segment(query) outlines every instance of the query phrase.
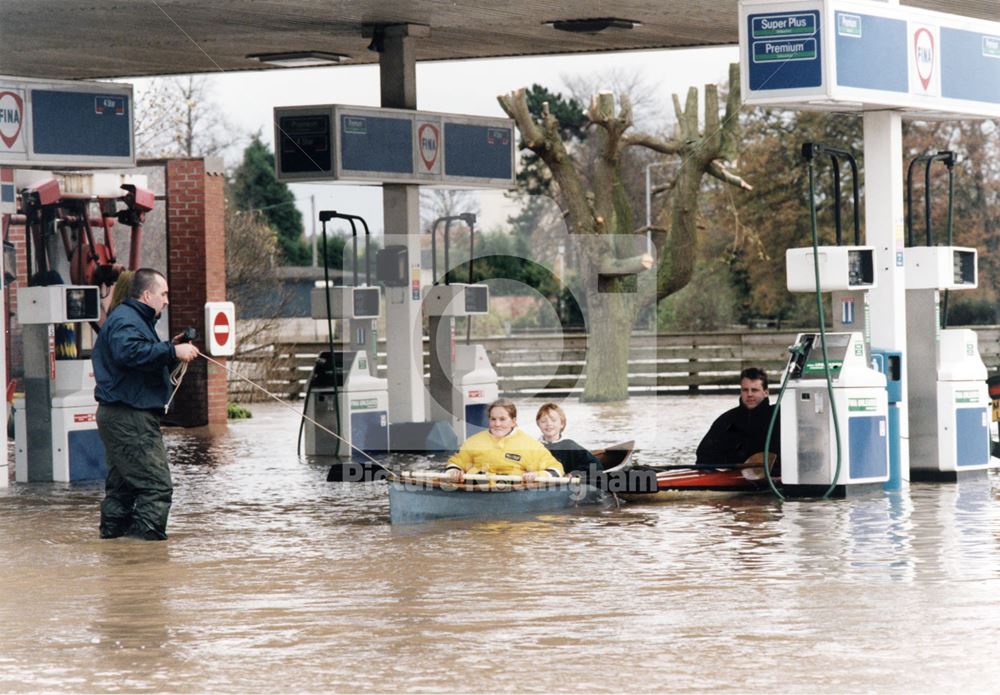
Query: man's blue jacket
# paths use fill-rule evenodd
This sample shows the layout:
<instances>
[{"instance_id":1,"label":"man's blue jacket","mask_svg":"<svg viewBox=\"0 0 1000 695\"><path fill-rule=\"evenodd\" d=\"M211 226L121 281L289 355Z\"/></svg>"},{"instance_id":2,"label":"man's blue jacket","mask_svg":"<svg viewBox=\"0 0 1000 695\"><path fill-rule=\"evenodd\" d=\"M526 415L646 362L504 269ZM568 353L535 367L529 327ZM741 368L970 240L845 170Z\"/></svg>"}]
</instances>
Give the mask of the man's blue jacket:
<instances>
[{"instance_id":1,"label":"man's blue jacket","mask_svg":"<svg viewBox=\"0 0 1000 695\"><path fill-rule=\"evenodd\" d=\"M96 382L95 399L101 404L120 404L143 410L162 410L170 395L170 370L176 362L176 355L172 342L160 340L154 329L157 318L153 308L129 297L111 312L100 331L92 352L92 360Z\"/></svg>"}]
</instances>

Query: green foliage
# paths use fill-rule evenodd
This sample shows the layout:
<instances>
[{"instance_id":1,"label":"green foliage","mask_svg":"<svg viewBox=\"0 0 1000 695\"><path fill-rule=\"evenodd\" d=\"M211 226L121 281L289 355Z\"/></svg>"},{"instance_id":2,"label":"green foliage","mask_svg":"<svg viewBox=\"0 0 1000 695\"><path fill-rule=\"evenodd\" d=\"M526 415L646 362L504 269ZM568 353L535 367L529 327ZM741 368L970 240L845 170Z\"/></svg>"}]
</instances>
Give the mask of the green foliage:
<instances>
[{"instance_id":1,"label":"green foliage","mask_svg":"<svg viewBox=\"0 0 1000 695\"><path fill-rule=\"evenodd\" d=\"M567 148L584 140L586 133L585 129L588 123L584 115L584 107L573 97L565 98L559 93L554 93L537 84L533 84L526 92L526 103L531 114L537 119L541 118L544 106L547 102L549 112L556 118L560 125L560 134ZM531 195L548 194L551 182L550 173L539 157L529 150L522 154L521 166L517 174L517 179L521 190Z\"/></svg>"},{"instance_id":2,"label":"green foliage","mask_svg":"<svg viewBox=\"0 0 1000 695\"><path fill-rule=\"evenodd\" d=\"M996 302L988 299L967 297L949 292L948 303L947 326L996 325L998 318L998 314Z\"/></svg>"},{"instance_id":3,"label":"green foliage","mask_svg":"<svg viewBox=\"0 0 1000 695\"><path fill-rule=\"evenodd\" d=\"M252 414L250 410L237 403L229 402L227 405L227 419L248 419L252 418Z\"/></svg>"},{"instance_id":4,"label":"green foliage","mask_svg":"<svg viewBox=\"0 0 1000 695\"><path fill-rule=\"evenodd\" d=\"M332 234L328 232L326 235L326 257L327 259L326 266L332 269L340 269L344 267L344 260L345 256L344 251L347 244L346 238L338 234ZM317 240L317 261L321 268L324 255L324 243L323 236L320 234Z\"/></svg>"},{"instance_id":5,"label":"green foliage","mask_svg":"<svg viewBox=\"0 0 1000 695\"><path fill-rule=\"evenodd\" d=\"M287 185L276 178L274 156L269 147L262 142L258 133L244 151L243 161L235 170L230 186L231 197L237 208L244 211L259 210L265 215L270 225L277 231L279 249L286 263L290 265L308 265L311 261L311 250L303 238L303 222L301 214L295 205L295 199Z\"/></svg>"},{"instance_id":6,"label":"green foliage","mask_svg":"<svg viewBox=\"0 0 1000 695\"><path fill-rule=\"evenodd\" d=\"M496 293L502 295L524 294L521 285L527 285L545 296L554 297L558 295L558 281L551 271L543 265L530 260L532 255L525 236L495 232L477 236L473 266L473 280L478 283L488 279L500 279L509 281L496 284ZM448 282L467 282L469 278L469 265L467 260L453 268L446 276Z\"/></svg>"}]
</instances>

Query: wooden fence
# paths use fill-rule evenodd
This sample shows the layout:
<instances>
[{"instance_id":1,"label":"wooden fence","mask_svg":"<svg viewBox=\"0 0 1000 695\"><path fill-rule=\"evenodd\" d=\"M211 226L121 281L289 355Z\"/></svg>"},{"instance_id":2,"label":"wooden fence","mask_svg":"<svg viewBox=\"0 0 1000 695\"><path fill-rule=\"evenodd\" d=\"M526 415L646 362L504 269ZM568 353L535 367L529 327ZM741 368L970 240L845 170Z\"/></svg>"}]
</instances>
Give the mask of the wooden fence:
<instances>
[{"instance_id":1,"label":"wooden fence","mask_svg":"<svg viewBox=\"0 0 1000 695\"><path fill-rule=\"evenodd\" d=\"M634 334L631 339L629 366L629 392L635 394L663 394L736 392L739 372L745 367L758 366L777 376L786 364L789 346L794 342L797 333L782 331L747 331L738 333ZM486 337L475 341L484 346L498 375L501 394L520 397L571 394L583 391L587 336L583 334ZM233 367L275 393L291 399L301 398L317 356L327 346L320 341L277 344L264 350L255 358L234 362ZM977 327L981 355L990 371L1000 368L1000 326ZM243 381L230 380L230 394L236 400L251 400L253 389ZM379 341L378 376L385 377L384 341Z\"/></svg>"}]
</instances>

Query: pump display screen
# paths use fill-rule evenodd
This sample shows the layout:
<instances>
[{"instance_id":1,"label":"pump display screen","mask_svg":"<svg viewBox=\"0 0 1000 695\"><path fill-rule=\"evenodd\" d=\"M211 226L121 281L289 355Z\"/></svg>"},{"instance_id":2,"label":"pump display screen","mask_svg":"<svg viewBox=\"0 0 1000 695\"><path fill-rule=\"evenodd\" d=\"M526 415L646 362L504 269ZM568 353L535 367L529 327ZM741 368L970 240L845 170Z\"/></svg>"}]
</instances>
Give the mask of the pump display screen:
<instances>
[{"instance_id":1,"label":"pump display screen","mask_svg":"<svg viewBox=\"0 0 1000 695\"><path fill-rule=\"evenodd\" d=\"M332 157L330 116L325 114L282 116L278 122L280 168L283 173L325 173L332 171Z\"/></svg>"},{"instance_id":2,"label":"pump display screen","mask_svg":"<svg viewBox=\"0 0 1000 695\"><path fill-rule=\"evenodd\" d=\"M465 309L468 314L486 314L489 310L489 298L488 287L485 285L470 285L465 288L464 294L465 298Z\"/></svg>"},{"instance_id":3,"label":"pump display screen","mask_svg":"<svg viewBox=\"0 0 1000 695\"><path fill-rule=\"evenodd\" d=\"M70 287L65 290L66 321L92 321L99 319L99 300L97 287Z\"/></svg>"},{"instance_id":4,"label":"pump display screen","mask_svg":"<svg viewBox=\"0 0 1000 695\"><path fill-rule=\"evenodd\" d=\"M353 315L358 318L373 318L379 316L379 301L380 297L378 288L356 288L353 293Z\"/></svg>"},{"instance_id":5,"label":"pump display screen","mask_svg":"<svg viewBox=\"0 0 1000 695\"><path fill-rule=\"evenodd\" d=\"M850 287L861 286L871 286L874 282L874 263L873 254L870 249L855 249L848 252L848 283Z\"/></svg>"},{"instance_id":6,"label":"pump display screen","mask_svg":"<svg viewBox=\"0 0 1000 695\"><path fill-rule=\"evenodd\" d=\"M955 284L966 285L976 285L976 271L975 273L976 254L971 251L955 250L953 258L953 278Z\"/></svg>"}]
</instances>

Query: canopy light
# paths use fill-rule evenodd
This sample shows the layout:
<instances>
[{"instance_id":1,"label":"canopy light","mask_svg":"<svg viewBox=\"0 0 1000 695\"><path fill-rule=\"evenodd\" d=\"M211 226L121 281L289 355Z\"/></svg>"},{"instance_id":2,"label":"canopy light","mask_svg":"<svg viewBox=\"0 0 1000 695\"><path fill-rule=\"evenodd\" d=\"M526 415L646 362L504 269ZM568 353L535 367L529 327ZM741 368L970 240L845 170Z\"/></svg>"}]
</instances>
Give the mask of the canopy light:
<instances>
[{"instance_id":1,"label":"canopy light","mask_svg":"<svg viewBox=\"0 0 1000 695\"><path fill-rule=\"evenodd\" d=\"M637 21L617 18L606 17L602 18L594 18L546 21L545 24L557 30L575 33L584 33L595 34L608 29L615 29L630 30L642 24Z\"/></svg>"},{"instance_id":2,"label":"canopy light","mask_svg":"<svg viewBox=\"0 0 1000 695\"><path fill-rule=\"evenodd\" d=\"M350 61L350 56L342 54L318 51L301 51L298 52L264 53L247 55L246 57L264 63L286 67L304 67L330 65L334 65Z\"/></svg>"}]
</instances>

